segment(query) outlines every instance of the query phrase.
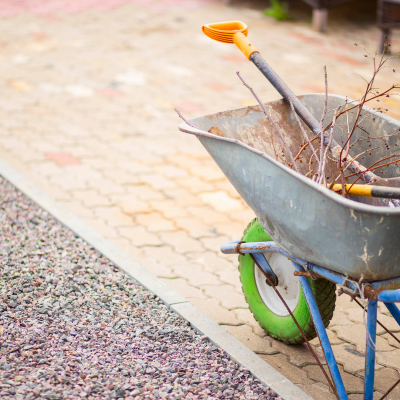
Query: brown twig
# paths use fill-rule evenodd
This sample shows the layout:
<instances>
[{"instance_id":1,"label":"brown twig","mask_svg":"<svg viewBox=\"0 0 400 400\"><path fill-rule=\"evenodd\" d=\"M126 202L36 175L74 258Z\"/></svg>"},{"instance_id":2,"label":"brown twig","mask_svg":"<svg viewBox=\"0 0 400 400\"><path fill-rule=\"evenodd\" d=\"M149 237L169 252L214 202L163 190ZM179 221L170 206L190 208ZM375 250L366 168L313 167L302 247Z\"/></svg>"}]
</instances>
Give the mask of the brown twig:
<instances>
[{"instance_id":1,"label":"brown twig","mask_svg":"<svg viewBox=\"0 0 400 400\"><path fill-rule=\"evenodd\" d=\"M293 168L295 170L298 172L298 169L295 163L293 155L288 146L285 139L276 123L275 122L267 111L263 104L257 95L254 91L243 79L238 70L237 75L242 82L245 87L250 91L255 98L259 104L264 113L273 126L275 130L285 147L286 151L288 155Z\"/></svg>"},{"instance_id":2,"label":"brown twig","mask_svg":"<svg viewBox=\"0 0 400 400\"><path fill-rule=\"evenodd\" d=\"M342 147L339 153L338 161L338 165L340 173L342 186L342 193L344 197L347 195L348 191L346 191L344 173L343 169L344 163L347 160L349 148L350 148L349 144L354 133L358 125L359 119L361 115L363 108L364 104L372 99L367 99L367 96L374 90L374 82L377 75L387 60L388 59L384 59L383 53L377 68L376 65L376 61L375 57L371 57L373 61L374 71L371 80L367 84L364 94L358 104L357 114L355 119L354 124L348 136L346 141ZM364 168L360 168L360 174L356 181L362 177L365 181L364 175L370 170ZM386 91L386 93L396 87L393 84L392 87ZM375 98L379 97L384 94L379 94L375 96ZM370 180L367 175L367 182ZM342 156L344 152L345 157Z\"/></svg>"},{"instance_id":3,"label":"brown twig","mask_svg":"<svg viewBox=\"0 0 400 400\"><path fill-rule=\"evenodd\" d=\"M343 159L345 163L349 154L350 146L350 129L348 117L348 113L346 114L347 126L347 144L343 145L342 150L342 152L344 148L346 148L344 157L343 158ZM347 193L345 189L345 181L343 165L341 162L341 157L339 160L339 166L341 181L342 187L341 189L343 198L344 197L346 197ZM340 156L342 153L341 151Z\"/></svg>"},{"instance_id":4,"label":"brown twig","mask_svg":"<svg viewBox=\"0 0 400 400\"><path fill-rule=\"evenodd\" d=\"M192 127L194 127L191 124L190 125L186 119L185 119L177 108L174 108L175 111L182 120L188 125Z\"/></svg>"},{"instance_id":5,"label":"brown twig","mask_svg":"<svg viewBox=\"0 0 400 400\"><path fill-rule=\"evenodd\" d=\"M325 171L327 154L331 144L333 136L333 132L335 125L336 120L336 116L340 106L335 109L334 113L330 132L329 136L329 140L324 152L324 153L321 157L320 175L319 176L318 183L323 183L326 185Z\"/></svg>"},{"instance_id":6,"label":"brown twig","mask_svg":"<svg viewBox=\"0 0 400 400\"><path fill-rule=\"evenodd\" d=\"M375 147L364 151L358 154L343 168L343 172L345 172L350 165L351 165L354 160L358 160L356 159L367 152L370 152L376 149L379 149L379 147ZM360 172L357 172L345 177L346 179L351 176L354 176L360 174ZM335 178L334 183L335 183L340 176L340 174Z\"/></svg>"},{"instance_id":7,"label":"brown twig","mask_svg":"<svg viewBox=\"0 0 400 400\"><path fill-rule=\"evenodd\" d=\"M393 136L398 135L400 134L400 131L389 135L384 135L375 137L371 137L363 138L362 137L357 139L357 141L350 146L354 146L357 142L373 140L377 139L384 140L384 138L388 138ZM358 128L362 130L368 134L370 134L362 127L358 126Z\"/></svg>"},{"instance_id":8,"label":"brown twig","mask_svg":"<svg viewBox=\"0 0 400 400\"><path fill-rule=\"evenodd\" d=\"M350 148L350 141L347 141L347 146L344 157L344 160L346 160L348 156ZM350 129L349 124L348 114L346 114L347 126L347 137L349 138L350 133Z\"/></svg>"},{"instance_id":9,"label":"brown twig","mask_svg":"<svg viewBox=\"0 0 400 400\"><path fill-rule=\"evenodd\" d=\"M312 161L314 155L313 153L310 157L309 162L309 172L308 172L310 175L310 177L313 181L314 179L313 172L311 167Z\"/></svg>"},{"instance_id":10,"label":"brown twig","mask_svg":"<svg viewBox=\"0 0 400 400\"><path fill-rule=\"evenodd\" d=\"M392 85L392 87L381 93L377 95L365 100L363 104L364 104L375 99L383 96L390 92L391 90L396 89L400 89L400 86L398 85ZM337 120L341 115L346 113L350 111L355 108L359 107L361 103L362 102L360 102L355 105L344 110L337 114ZM324 131L328 130L330 128L331 124L330 122L324 129Z\"/></svg>"},{"instance_id":11,"label":"brown twig","mask_svg":"<svg viewBox=\"0 0 400 400\"><path fill-rule=\"evenodd\" d=\"M360 117L362 110L363 107L367 99L367 96L373 88L373 84L376 77L382 66L385 61L382 62L383 58L383 55L382 57L378 68L375 67L375 57L373 57L374 65L374 72L372 77L370 81L367 85L366 91L365 92L358 106L358 108L355 121L352 130L348 136L347 140L343 146L339 157L339 161L341 164L343 152L347 144L350 140L358 124L358 120ZM392 89L394 86L393 84ZM378 97L379 95L375 96Z\"/></svg>"},{"instance_id":12,"label":"brown twig","mask_svg":"<svg viewBox=\"0 0 400 400\"><path fill-rule=\"evenodd\" d=\"M400 162L400 158L394 161L389 162L385 164L377 166L370 168L370 172L371 171L388 166L389 165ZM348 175L347 174L346 179L356 175L358 174L356 173L352 174Z\"/></svg>"},{"instance_id":13,"label":"brown twig","mask_svg":"<svg viewBox=\"0 0 400 400\"><path fill-rule=\"evenodd\" d=\"M310 140L296 112L290 97L289 96L289 100L292 111L299 126L301 131L302 131L304 137L313 153L315 158L316 158L318 165L320 162L320 161L312 144L312 140ZM294 158L294 161L296 161L296 158Z\"/></svg>"},{"instance_id":14,"label":"brown twig","mask_svg":"<svg viewBox=\"0 0 400 400\"><path fill-rule=\"evenodd\" d=\"M395 154L381 159L374 163L369 167L367 168L365 172L361 173L363 174L368 171L370 171L372 167L373 167L378 163L386 160L393 157L400 157L400 154ZM347 191L347 193L349 192L354 185L361 177L361 175L356 178L356 179L351 185ZM396 160L396 161L400 161L400 160ZM379 165L378 168L380 167Z\"/></svg>"},{"instance_id":15,"label":"brown twig","mask_svg":"<svg viewBox=\"0 0 400 400\"><path fill-rule=\"evenodd\" d=\"M327 112L328 92L328 86L327 73L326 66L324 66L325 89L325 96L323 113L322 113L320 121L320 130L321 134L320 149L320 158L321 162L319 164L318 175L318 179L320 182L320 178L322 175L322 159L324 152L324 142L325 140L323 126L323 122L325 118Z\"/></svg>"},{"instance_id":16,"label":"brown twig","mask_svg":"<svg viewBox=\"0 0 400 400\"><path fill-rule=\"evenodd\" d=\"M299 160L300 155L307 146L309 146L309 143L312 142L320 137L320 134L319 134L315 136L311 139L311 140L303 145L299 151L294 159L296 162L297 160L298 158Z\"/></svg>"}]
</instances>

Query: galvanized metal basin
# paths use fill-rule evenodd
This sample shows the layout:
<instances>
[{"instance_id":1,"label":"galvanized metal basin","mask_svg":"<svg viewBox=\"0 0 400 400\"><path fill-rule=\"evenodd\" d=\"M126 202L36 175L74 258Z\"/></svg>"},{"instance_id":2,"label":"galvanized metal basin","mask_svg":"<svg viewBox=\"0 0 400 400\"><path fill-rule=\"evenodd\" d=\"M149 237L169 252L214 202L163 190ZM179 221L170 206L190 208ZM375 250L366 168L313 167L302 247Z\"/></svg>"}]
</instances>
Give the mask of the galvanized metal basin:
<instances>
[{"instance_id":1,"label":"galvanized metal basin","mask_svg":"<svg viewBox=\"0 0 400 400\"><path fill-rule=\"evenodd\" d=\"M347 199L319 185L302 175L308 171L308 162L301 166L299 174L276 160L275 151L284 152L278 139L274 139L275 152L272 145L271 136L272 129L258 106L254 106L190 119L194 128L182 123L179 130L196 135L212 157L245 201L254 211L264 229L270 234L276 243L292 255L341 273L355 279L382 280L400 276L400 209L361 203ZM294 154L303 141L296 121L289 106L282 100L265 104L283 132ZM400 122L366 108L364 114L363 129L371 131L374 136L389 135L400 128ZM395 154L400 135L380 140L382 148L359 159L366 167L391 152ZM311 94L300 98L316 118L320 118L323 106L323 95ZM384 170L382 183L399 187L400 168L393 164ZM332 109L346 100L342 96L330 95L326 123L332 117ZM353 156L368 148L370 143L362 140L352 150ZM207 132L213 126L219 127L224 133L224 138ZM338 125L334 134L336 140L343 143L343 132ZM328 167L331 180L337 172L335 165L332 161ZM345 123L345 117L341 117L337 125ZM364 130L357 129L355 140ZM355 114L349 114L350 124Z\"/></svg>"}]
</instances>

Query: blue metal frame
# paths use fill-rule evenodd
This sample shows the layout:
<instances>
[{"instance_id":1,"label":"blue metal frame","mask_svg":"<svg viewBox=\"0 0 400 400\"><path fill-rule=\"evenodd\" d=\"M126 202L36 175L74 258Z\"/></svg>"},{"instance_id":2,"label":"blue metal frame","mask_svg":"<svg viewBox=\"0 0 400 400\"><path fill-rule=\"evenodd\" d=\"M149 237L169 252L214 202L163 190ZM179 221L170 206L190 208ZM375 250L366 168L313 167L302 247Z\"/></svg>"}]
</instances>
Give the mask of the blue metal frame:
<instances>
[{"instance_id":1,"label":"blue metal frame","mask_svg":"<svg viewBox=\"0 0 400 400\"><path fill-rule=\"evenodd\" d=\"M367 312L367 324L366 347L365 376L364 389L364 400L373 400L374 384L375 357L376 334L377 314L377 300L369 300Z\"/></svg>"},{"instance_id":2,"label":"blue metal frame","mask_svg":"<svg viewBox=\"0 0 400 400\"><path fill-rule=\"evenodd\" d=\"M275 286L278 285L278 279L265 257L260 253L253 253L255 254L251 254L252 258L255 260L258 265L264 272L272 282Z\"/></svg>"},{"instance_id":3,"label":"blue metal frame","mask_svg":"<svg viewBox=\"0 0 400 400\"><path fill-rule=\"evenodd\" d=\"M375 295L374 299L369 299L367 315L366 364L365 373L364 400L373 400L374 387L375 351L377 315L377 302L382 301L400 326L400 309L393 303L400 302L400 290L393 290L400 288L400 277L381 281L362 282L373 288ZM339 285L349 294L353 296L359 296L360 287L358 283L341 274L290 255L272 241L263 242L239 243L239 241L232 241L221 246L221 251L226 254L250 254L265 271L274 274L269 264L262 261L261 254L267 252L275 252L281 254L291 260L297 272L307 272L314 273ZM302 288L327 360L328 365L340 400L348 400L348 398L321 316L308 279L304 276L298 276Z\"/></svg>"},{"instance_id":4,"label":"blue metal frame","mask_svg":"<svg viewBox=\"0 0 400 400\"><path fill-rule=\"evenodd\" d=\"M358 289L356 284L350 280L345 275L311 263L291 255L271 241L267 241L265 242L261 242L241 243L239 252L244 254L248 253L255 254L253 253L276 252L281 254L300 265L312 273L315 273L339 285L343 285L349 289L349 291L355 291ZM378 300L387 303L396 302L400 302L400 292L392 289L400 289L400 277L381 281L371 281L367 284L377 291L383 291L378 294ZM225 254L233 254L238 253L237 244L238 246L239 241L232 241L221 246L221 252Z\"/></svg>"},{"instance_id":5,"label":"blue metal frame","mask_svg":"<svg viewBox=\"0 0 400 400\"><path fill-rule=\"evenodd\" d=\"M303 276L299 276L300 283L313 319L317 332L324 350L327 362L340 400L347 400L348 398L334 355L322 318L308 279ZM304 268L295 262L291 261L297 271L304 271Z\"/></svg>"},{"instance_id":6,"label":"blue metal frame","mask_svg":"<svg viewBox=\"0 0 400 400\"><path fill-rule=\"evenodd\" d=\"M396 305L392 303L384 303L387 308L393 317L394 317L396 321L400 326L400 311Z\"/></svg>"}]
</instances>

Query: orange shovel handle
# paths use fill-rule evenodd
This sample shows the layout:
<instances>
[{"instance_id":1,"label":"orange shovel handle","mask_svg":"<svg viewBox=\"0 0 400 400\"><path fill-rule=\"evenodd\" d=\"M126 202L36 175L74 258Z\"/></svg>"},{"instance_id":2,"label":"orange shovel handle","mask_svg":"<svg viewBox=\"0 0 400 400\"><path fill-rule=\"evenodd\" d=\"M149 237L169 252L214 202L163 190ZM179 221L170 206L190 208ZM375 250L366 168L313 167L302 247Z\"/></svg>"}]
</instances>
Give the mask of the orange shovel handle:
<instances>
[{"instance_id":1,"label":"orange shovel handle","mask_svg":"<svg viewBox=\"0 0 400 400\"><path fill-rule=\"evenodd\" d=\"M250 42L247 38L248 30L247 25L240 21L226 21L228 22L223 22L204 25L202 28L203 32L209 37L214 40L226 43L234 43L250 61L251 54L259 51Z\"/></svg>"}]
</instances>

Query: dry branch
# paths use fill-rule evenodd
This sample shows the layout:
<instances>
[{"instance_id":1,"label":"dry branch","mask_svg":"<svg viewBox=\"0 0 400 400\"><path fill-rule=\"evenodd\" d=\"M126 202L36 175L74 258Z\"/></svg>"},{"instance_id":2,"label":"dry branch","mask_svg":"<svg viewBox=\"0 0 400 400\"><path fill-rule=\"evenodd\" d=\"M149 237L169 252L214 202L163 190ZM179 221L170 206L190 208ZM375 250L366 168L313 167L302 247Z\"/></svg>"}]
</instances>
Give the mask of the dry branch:
<instances>
[{"instance_id":1,"label":"dry branch","mask_svg":"<svg viewBox=\"0 0 400 400\"><path fill-rule=\"evenodd\" d=\"M188 125L192 127L193 127L191 124L190 125L186 119L185 119L177 108L174 109L180 118Z\"/></svg>"},{"instance_id":2,"label":"dry branch","mask_svg":"<svg viewBox=\"0 0 400 400\"><path fill-rule=\"evenodd\" d=\"M326 185L325 169L326 165L327 153L330 147L333 137L333 131L335 126L336 118L337 113L340 107L339 105L334 112L331 128L329 135L329 138L328 143L323 154L322 156L321 154L320 170L318 179L318 183L323 183Z\"/></svg>"},{"instance_id":3,"label":"dry branch","mask_svg":"<svg viewBox=\"0 0 400 400\"><path fill-rule=\"evenodd\" d=\"M263 104L255 92L243 79L238 70L237 75L242 82L245 87L250 91L257 101L266 116L271 123L279 137L285 147L287 153L294 170L298 171L298 169L295 163L293 155L288 146L285 139L276 123L275 122L267 111ZM271 136L272 138L272 133Z\"/></svg>"},{"instance_id":4,"label":"dry branch","mask_svg":"<svg viewBox=\"0 0 400 400\"><path fill-rule=\"evenodd\" d=\"M318 180L320 183L322 176L322 160L324 152L324 144L325 139L323 127L323 122L325 118L327 112L328 92L328 88L327 73L326 66L324 66L324 70L325 88L325 96L323 113L322 113L320 121L320 130L321 134L320 147L320 158L321 162L319 163L318 176Z\"/></svg>"},{"instance_id":5,"label":"dry branch","mask_svg":"<svg viewBox=\"0 0 400 400\"><path fill-rule=\"evenodd\" d=\"M309 144L315 140L317 140L320 136L320 134L314 136L311 140L303 145L295 157L294 159L296 162L298 158L299 159L301 154L306 148Z\"/></svg>"},{"instance_id":6,"label":"dry branch","mask_svg":"<svg viewBox=\"0 0 400 400\"><path fill-rule=\"evenodd\" d=\"M364 105L368 102L372 100L374 100L380 97L387 95L391 90L396 89L400 89L400 85L391 85L393 86L383 92L365 100L363 104ZM360 102L355 105L348 108L342 111L337 115L337 119L343 114L344 114L360 106L362 102ZM330 128L331 124L330 122L324 129L324 131L326 131Z\"/></svg>"},{"instance_id":7,"label":"dry branch","mask_svg":"<svg viewBox=\"0 0 400 400\"><path fill-rule=\"evenodd\" d=\"M312 144L312 140L310 140L295 110L292 102L289 96L289 100L291 108L297 122L304 137L307 142L307 145L309 145L311 150L312 150L313 154L316 159L318 164L320 163L320 161ZM297 155L294 159L295 162L298 157Z\"/></svg>"}]
</instances>

